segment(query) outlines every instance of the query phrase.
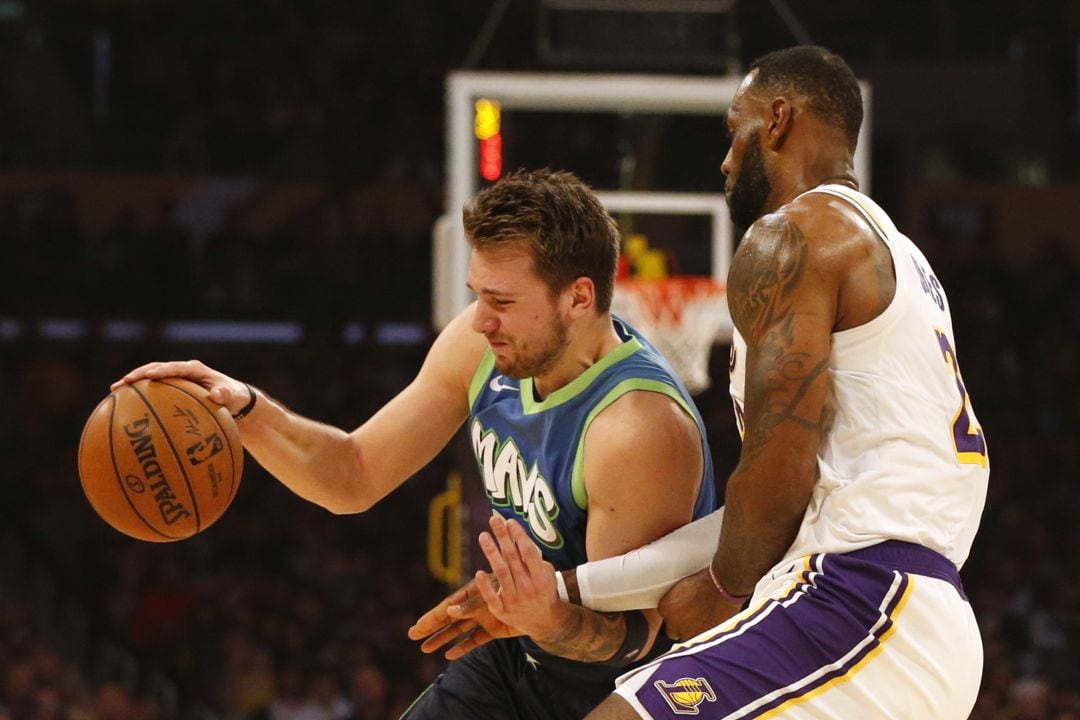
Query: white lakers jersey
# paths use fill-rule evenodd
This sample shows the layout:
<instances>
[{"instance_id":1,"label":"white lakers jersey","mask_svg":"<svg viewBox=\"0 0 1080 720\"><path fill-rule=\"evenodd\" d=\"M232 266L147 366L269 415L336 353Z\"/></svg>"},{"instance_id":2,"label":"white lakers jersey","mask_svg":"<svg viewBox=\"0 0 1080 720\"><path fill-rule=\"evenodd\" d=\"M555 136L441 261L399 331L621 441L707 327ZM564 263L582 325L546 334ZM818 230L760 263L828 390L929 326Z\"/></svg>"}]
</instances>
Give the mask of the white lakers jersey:
<instances>
[{"instance_id":1,"label":"white lakers jersey","mask_svg":"<svg viewBox=\"0 0 1080 720\"><path fill-rule=\"evenodd\" d=\"M795 541L780 565L814 553L847 553L891 538L921 544L943 554L959 568L968 556L984 505L989 472L986 442L961 376L947 298L923 254L870 198L843 185L823 185L808 192L831 194L850 202L891 250L896 279L896 294L883 314L864 325L833 334L825 412L826 424L816 458L820 474ZM745 341L735 331L732 345L731 390L741 428L745 375Z\"/></svg>"}]
</instances>

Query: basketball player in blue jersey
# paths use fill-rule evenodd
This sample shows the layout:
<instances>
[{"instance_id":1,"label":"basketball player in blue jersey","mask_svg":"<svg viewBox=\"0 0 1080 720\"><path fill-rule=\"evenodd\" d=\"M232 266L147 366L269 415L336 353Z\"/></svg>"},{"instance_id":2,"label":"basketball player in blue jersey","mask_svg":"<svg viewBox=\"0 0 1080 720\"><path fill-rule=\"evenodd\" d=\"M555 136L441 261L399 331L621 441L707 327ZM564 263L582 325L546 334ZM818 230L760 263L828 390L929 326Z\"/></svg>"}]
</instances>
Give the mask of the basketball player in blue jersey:
<instances>
[{"instance_id":1,"label":"basketball player in blue jersey","mask_svg":"<svg viewBox=\"0 0 1080 720\"><path fill-rule=\"evenodd\" d=\"M739 463L729 479L724 510L623 557L592 563L576 570L578 585L586 572L593 590L582 602L609 609L660 604L668 633L684 641L660 658L619 678L616 692L588 717L592 720L664 719L692 715L708 718L865 718L961 720L968 717L981 683L982 650L979 632L958 573L972 545L985 500L989 469L986 443L961 376L947 297L922 252L899 231L883 210L858 190L852 159L863 113L857 79L841 58L818 47L800 47L773 53L755 62L735 95L727 120L733 143L722 167L733 222L748 229L735 255L727 295L735 327L730 385L743 442ZM543 607L553 591L521 594L519 580L552 574L519 534L485 549L505 591L479 580L475 586L485 599L483 622L519 623L522 607ZM700 568L659 597L658 588L672 585L664 561ZM710 532L716 551L686 559L707 543ZM440 605L442 616L464 617Z\"/></svg>"},{"instance_id":2,"label":"basketball player in blue jersey","mask_svg":"<svg viewBox=\"0 0 1080 720\"><path fill-rule=\"evenodd\" d=\"M464 212L465 230L473 249L468 280L478 299L439 334L414 382L351 434L299 416L258 390L194 361L145 364L116 384L144 378L184 377L200 383L237 418L245 448L273 475L301 496L338 514L365 511L431 460L465 424L493 511L512 523L492 522L496 537L505 538L508 527L556 569L626 553L716 509L711 460L701 419L686 391L662 356L630 327L609 313L620 241L615 224L590 188L569 173L543 171L510 175L479 194ZM559 600L498 639L453 662L405 714L408 720L473 719L556 720L582 717L611 692L616 676L670 647L655 610L601 613Z\"/></svg>"}]
</instances>

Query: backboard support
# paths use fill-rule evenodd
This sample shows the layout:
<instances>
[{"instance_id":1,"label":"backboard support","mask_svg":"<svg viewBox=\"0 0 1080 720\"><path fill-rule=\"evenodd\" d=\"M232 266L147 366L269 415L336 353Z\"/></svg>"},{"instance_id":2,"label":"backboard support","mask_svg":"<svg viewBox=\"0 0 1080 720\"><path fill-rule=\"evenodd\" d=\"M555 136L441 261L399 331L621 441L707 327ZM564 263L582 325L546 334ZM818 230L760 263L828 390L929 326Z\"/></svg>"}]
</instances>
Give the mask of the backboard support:
<instances>
[{"instance_id":1,"label":"backboard support","mask_svg":"<svg viewBox=\"0 0 1080 720\"><path fill-rule=\"evenodd\" d=\"M474 299L466 284L469 250L461 220L461 209L480 187L474 126L474 103L481 97L499 102L503 110L713 115L724 116L743 76L710 77L555 73L514 73L458 71L448 74L446 88L446 157L447 174L445 212L433 229L432 320L435 327L441 329ZM712 218L712 273L719 282L724 282L734 245L730 221L722 195L690 193L648 193L597 189L599 196L611 212L706 214ZM861 82L865 115L855 156L856 173L865 192L869 189L870 87ZM718 121L717 132L722 132L722 124Z\"/></svg>"}]
</instances>

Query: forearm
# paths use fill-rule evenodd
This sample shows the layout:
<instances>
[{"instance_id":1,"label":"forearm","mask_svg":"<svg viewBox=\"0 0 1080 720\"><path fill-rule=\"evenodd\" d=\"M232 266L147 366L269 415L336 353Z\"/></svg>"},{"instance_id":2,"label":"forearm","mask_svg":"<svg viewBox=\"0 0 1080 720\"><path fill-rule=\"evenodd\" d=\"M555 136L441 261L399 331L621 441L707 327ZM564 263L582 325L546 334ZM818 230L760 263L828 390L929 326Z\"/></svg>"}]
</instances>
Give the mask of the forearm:
<instances>
[{"instance_id":1,"label":"forearm","mask_svg":"<svg viewBox=\"0 0 1080 720\"><path fill-rule=\"evenodd\" d=\"M583 564L575 569L561 572L568 594L564 598L593 610L608 612L658 607L661 598L678 581L705 568L713 558L723 522L724 512L722 508L713 513L681 527L651 543L622 555Z\"/></svg>"},{"instance_id":2,"label":"forearm","mask_svg":"<svg viewBox=\"0 0 1080 720\"><path fill-rule=\"evenodd\" d=\"M293 413L260 390L257 402L251 414L239 421L244 447L259 464L296 494L335 513L357 512L366 509L373 501L364 497L359 475L359 463L355 446L345 431Z\"/></svg>"},{"instance_id":3,"label":"forearm","mask_svg":"<svg viewBox=\"0 0 1080 720\"><path fill-rule=\"evenodd\" d=\"M554 632L542 638L533 638L541 648L552 654L581 662L600 663L616 660L615 656L622 649L627 636L627 624L623 613L599 613L580 606L560 603L564 610L561 623ZM652 644L660 622L658 616L650 622L649 640L637 655L644 655Z\"/></svg>"},{"instance_id":4,"label":"forearm","mask_svg":"<svg viewBox=\"0 0 1080 720\"><path fill-rule=\"evenodd\" d=\"M582 607L567 605L566 622L553 634L544 638L533 638L541 648L552 654L571 659L586 662L600 662L610 659L621 645L625 635L625 625L620 613L597 613Z\"/></svg>"},{"instance_id":5,"label":"forearm","mask_svg":"<svg viewBox=\"0 0 1080 720\"><path fill-rule=\"evenodd\" d=\"M798 532L807 504L799 497L793 502L784 502L784 492L779 488L774 492L762 492L761 485L767 481L740 476L737 470L729 481L725 507L725 517L712 565L716 577L730 594L737 596L750 594L761 577L779 562L790 547ZM753 493L744 493L743 488L749 486L753 489Z\"/></svg>"}]
</instances>

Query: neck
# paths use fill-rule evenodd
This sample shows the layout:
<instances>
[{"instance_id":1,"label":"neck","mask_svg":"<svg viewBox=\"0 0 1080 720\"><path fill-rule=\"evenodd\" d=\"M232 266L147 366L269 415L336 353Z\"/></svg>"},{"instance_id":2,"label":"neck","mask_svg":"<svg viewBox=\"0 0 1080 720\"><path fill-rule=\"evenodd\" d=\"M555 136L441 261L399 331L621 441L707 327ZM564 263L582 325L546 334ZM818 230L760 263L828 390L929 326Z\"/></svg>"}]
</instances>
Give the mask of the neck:
<instances>
[{"instance_id":1,"label":"neck","mask_svg":"<svg viewBox=\"0 0 1080 720\"><path fill-rule=\"evenodd\" d=\"M602 313L595 319L579 323L570 329L570 335L566 348L552 368L548 371L533 378L533 384L536 392L541 399L570 383L623 342L616 332L610 313Z\"/></svg>"},{"instance_id":2,"label":"neck","mask_svg":"<svg viewBox=\"0 0 1080 720\"><path fill-rule=\"evenodd\" d=\"M773 191L774 203L771 211L778 209L806 191L825 184L842 184L858 190L859 186L854 170L853 156L847 152L830 152L816 144L807 144L805 152L792 154L795 160L778 174L780 180L775 182Z\"/></svg>"},{"instance_id":3,"label":"neck","mask_svg":"<svg viewBox=\"0 0 1080 720\"><path fill-rule=\"evenodd\" d=\"M838 176L834 177L826 177L819 181L814 187L830 184L836 184L845 185L853 189L858 190L859 186L857 179L847 176Z\"/></svg>"}]
</instances>

